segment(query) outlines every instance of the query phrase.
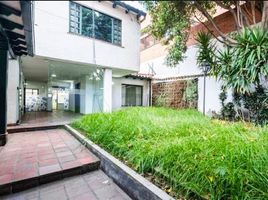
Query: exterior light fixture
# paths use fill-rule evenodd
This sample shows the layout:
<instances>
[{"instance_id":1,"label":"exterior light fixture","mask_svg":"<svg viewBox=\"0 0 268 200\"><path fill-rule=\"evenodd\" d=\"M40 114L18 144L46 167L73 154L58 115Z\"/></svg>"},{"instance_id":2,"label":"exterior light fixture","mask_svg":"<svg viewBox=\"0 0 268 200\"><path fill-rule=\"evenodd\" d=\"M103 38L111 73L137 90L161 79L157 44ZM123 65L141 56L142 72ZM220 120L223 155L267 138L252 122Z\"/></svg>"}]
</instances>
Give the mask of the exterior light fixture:
<instances>
[{"instance_id":1,"label":"exterior light fixture","mask_svg":"<svg viewBox=\"0 0 268 200\"><path fill-rule=\"evenodd\" d=\"M56 77L56 74L51 74L51 77Z\"/></svg>"},{"instance_id":2,"label":"exterior light fixture","mask_svg":"<svg viewBox=\"0 0 268 200\"><path fill-rule=\"evenodd\" d=\"M203 92L204 90L203 97L203 115L205 115L205 105L206 89L206 79L208 72L210 69L210 64L206 61L205 61L201 63L200 67L202 71L204 74L204 85Z\"/></svg>"}]
</instances>

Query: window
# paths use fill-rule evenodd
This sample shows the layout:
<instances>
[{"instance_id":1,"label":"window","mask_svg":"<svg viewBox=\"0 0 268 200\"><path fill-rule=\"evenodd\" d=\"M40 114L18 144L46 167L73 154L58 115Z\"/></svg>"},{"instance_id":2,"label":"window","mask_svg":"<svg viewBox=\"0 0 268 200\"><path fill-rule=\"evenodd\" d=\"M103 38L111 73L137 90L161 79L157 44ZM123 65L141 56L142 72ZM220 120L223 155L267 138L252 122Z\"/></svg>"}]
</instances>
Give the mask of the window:
<instances>
[{"instance_id":1,"label":"window","mask_svg":"<svg viewBox=\"0 0 268 200\"><path fill-rule=\"evenodd\" d=\"M85 7L73 2L70 2L70 32L75 33L94 38L108 42L118 45L121 45L121 28L122 30L121 20L116 19L100 12Z\"/></svg>"},{"instance_id":2,"label":"window","mask_svg":"<svg viewBox=\"0 0 268 200\"><path fill-rule=\"evenodd\" d=\"M141 86L131 85L127 85L123 84L122 87L122 106L142 106L142 99L143 87Z\"/></svg>"},{"instance_id":3,"label":"window","mask_svg":"<svg viewBox=\"0 0 268 200\"><path fill-rule=\"evenodd\" d=\"M27 87L26 91L26 95L39 95L39 89L28 89Z\"/></svg>"}]
</instances>

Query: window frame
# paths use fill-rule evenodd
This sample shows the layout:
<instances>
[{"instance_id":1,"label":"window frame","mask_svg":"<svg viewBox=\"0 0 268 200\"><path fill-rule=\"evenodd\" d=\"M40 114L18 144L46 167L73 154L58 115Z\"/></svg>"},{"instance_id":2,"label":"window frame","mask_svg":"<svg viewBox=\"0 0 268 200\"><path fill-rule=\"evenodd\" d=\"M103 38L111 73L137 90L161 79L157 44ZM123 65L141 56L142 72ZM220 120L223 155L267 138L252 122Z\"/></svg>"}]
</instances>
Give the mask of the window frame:
<instances>
[{"instance_id":1,"label":"window frame","mask_svg":"<svg viewBox=\"0 0 268 200\"><path fill-rule=\"evenodd\" d=\"M141 85L129 84L121 84L121 107L132 107L143 106L143 87L145 86ZM142 104L133 106L129 105L123 105L122 98L122 86L133 86L141 88L141 103ZM125 98L126 100L126 95Z\"/></svg>"},{"instance_id":2,"label":"window frame","mask_svg":"<svg viewBox=\"0 0 268 200\"><path fill-rule=\"evenodd\" d=\"M34 91L36 90L37 91L37 95L39 95L39 89L37 88L25 88L25 92L27 95L27 90L31 90L31 95L34 95L33 92Z\"/></svg>"},{"instance_id":3,"label":"window frame","mask_svg":"<svg viewBox=\"0 0 268 200\"><path fill-rule=\"evenodd\" d=\"M90 7L73 1L69 1L69 33L77 35L84 37L93 39L107 43L111 44L116 46L123 47L122 44L123 39L122 32L122 20L118 18L107 14L100 11L96 9L94 9ZM114 43L114 20L112 20L112 28L111 32L112 36L112 42L111 42L96 38L95 35L94 28L93 31L92 37L85 35L84 35L80 32L82 32L82 9L80 9L80 22L79 33L73 32L71 30L71 5L72 3L84 8L92 10L94 16L95 11L101 14L109 17L116 20L120 21L121 25L120 28L121 28L120 32L121 34L120 43ZM93 23L94 25L94 22Z\"/></svg>"}]
</instances>

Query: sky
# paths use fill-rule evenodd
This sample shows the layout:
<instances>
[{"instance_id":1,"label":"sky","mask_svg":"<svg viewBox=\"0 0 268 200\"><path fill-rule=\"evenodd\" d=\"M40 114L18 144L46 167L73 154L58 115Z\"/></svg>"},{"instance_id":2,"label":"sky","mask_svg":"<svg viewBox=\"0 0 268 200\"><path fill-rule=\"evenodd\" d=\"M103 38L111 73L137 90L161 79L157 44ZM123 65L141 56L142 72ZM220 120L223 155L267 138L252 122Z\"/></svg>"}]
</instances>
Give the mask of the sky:
<instances>
[{"instance_id":1,"label":"sky","mask_svg":"<svg viewBox=\"0 0 268 200\"><path fill-rule=\"evenodd\" d=\"M123 2L132 6L138 9L146 12L146 11L142 4L139 3L139 1L123 1Z\"/></svg>"}]
</instances>

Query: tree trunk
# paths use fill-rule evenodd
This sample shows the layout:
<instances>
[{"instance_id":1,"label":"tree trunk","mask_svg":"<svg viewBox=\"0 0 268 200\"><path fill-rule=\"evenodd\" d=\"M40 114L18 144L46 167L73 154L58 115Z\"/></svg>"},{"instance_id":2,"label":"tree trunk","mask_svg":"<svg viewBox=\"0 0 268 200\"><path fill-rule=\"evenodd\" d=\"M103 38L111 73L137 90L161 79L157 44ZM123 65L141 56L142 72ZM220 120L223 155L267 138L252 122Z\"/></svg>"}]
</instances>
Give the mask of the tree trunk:
<instances>
[{"instance_id":1,"label":"tree trunk","mask_svg":"<svg viewBox=\"0 0 268 200\"><path fill-rule=\"evenodd\" d=\"M268 27L268 1L263 1L263 5L262 18L262 25L264 29L267 29Z\"/></svg>"}]
</instances>

